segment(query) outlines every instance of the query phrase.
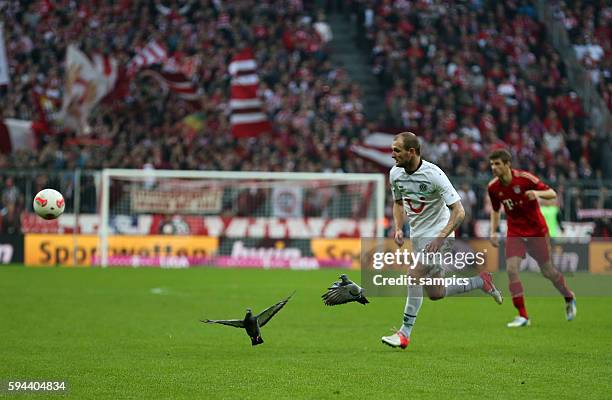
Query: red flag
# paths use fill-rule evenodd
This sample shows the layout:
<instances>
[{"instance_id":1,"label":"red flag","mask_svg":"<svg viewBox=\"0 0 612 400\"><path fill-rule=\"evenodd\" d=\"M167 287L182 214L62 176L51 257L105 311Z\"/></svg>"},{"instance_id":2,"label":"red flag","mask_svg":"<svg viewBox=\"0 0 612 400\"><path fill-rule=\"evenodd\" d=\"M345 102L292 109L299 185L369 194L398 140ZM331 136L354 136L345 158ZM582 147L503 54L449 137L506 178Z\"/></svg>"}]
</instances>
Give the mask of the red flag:
<instances>
[{"instance_id":1,"label":"red flag","mask_svg":"<svg viewBox=\"0 0 612 400\"><path fill-rule=\"evenodd\" d=\"M179 52L175 52L172 56L167 59L163 64L163 70L170 72L180 72L186 76L187 78L192 79L196 74L201 63L200 56L194 56L188 57Z\"/></svg>"},{"instance_id":2,"label":"red flag","mask_svg":"<svg viewBox=\"0 0 612 400\"><path fill-rule=\"evenodd\" d=\"M115 85L113 89L105 95L105 97L100 101L106 104L117 104L128 96L129 92L130 79L128 76L126 68L120 65L117 69L116 77L117 76Z\"/></svg>"},{"instance_id":3,"label":"red flag","mask_svg":"<svg viewBox=\"0 0 612 400\"><path fill-rule=\"evenodd\" d=\"M163 71L159 72L154 70L145 70L139 76L148 76L156 80L165 92L170 91L174 93L179 97L187 101L192 102L194 106L198 107L200 97L197 92L197 89L193 83L181 72L175 72Z\"/></svg>"},{"instance_id":4,"label":"red flag","mask_svg":"<svg viewBox=\"0 0 612 400\"><path fill-rule=\"evenodd\" d=\"M58 118L58 114L60 110L62 101L58 94L56 95L53 90L49 91L45 91L37 89L34 89L32 93L34 100L34 109L37 117L35 121L38 123L38 126L41 131L52 134L56 133L56 127Z\"/></svg>"},{"instance_id":5,"label":"red flag","mask_svg":"<svg viewBox=\"0 0 612 400\"><path fill-rule=\"evenodd\" d=\"M230 104L231 115L230 118L230 123L232 127L232 134L236 137L253 137L271 131L271 126L263 109L263 105L257 94L259 83L257 72L257 66L251 49L247 48L235 55L229 66L229 72L232 77L231 83Z\"/></svg>"}]
</instances>

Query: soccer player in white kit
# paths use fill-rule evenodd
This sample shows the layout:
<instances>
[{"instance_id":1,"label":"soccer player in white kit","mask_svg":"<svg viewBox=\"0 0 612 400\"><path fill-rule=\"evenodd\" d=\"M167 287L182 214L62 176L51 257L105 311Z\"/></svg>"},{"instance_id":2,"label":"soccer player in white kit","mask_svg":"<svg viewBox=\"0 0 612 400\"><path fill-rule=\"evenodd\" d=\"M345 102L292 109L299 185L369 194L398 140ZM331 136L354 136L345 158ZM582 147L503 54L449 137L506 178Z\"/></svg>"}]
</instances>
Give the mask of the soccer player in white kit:
<instances>
[{"instance_id":1,"label":"soccer player in white kit","mask_svg":"<svg viewBox=\"0 0 612 400\"><path fill-rule=\"evenodd\" d=\"M393 213L395 232L394 240L400 248L404 243L403 226L407 215L410 229L410 236L413 246L413 252L446 253L452 249L452 240L446 238L454 238L454 232L462 223L465 213L458 194L443 171L436 165L422 159L420 155L420 144L416 134L409 132L402 132L395 137L392 146L392 156L397 164L390 170L390 180L394 202ZM382 337L382 342L390 346L405 349L410 342L411 332L422 303L423 286L411 284L405 305L402 328L393 335ZM433 300L437 300L452 295L477 289L481 289L493 297L498 304L502 303L501 293L496 289L488 272L484 271L477 276L471 277L467 285L425 286L428 297ZM417 277L442 277L444 273L444 266L440 265L420 263L410 274Z\"/></svg>"}]
</instances>

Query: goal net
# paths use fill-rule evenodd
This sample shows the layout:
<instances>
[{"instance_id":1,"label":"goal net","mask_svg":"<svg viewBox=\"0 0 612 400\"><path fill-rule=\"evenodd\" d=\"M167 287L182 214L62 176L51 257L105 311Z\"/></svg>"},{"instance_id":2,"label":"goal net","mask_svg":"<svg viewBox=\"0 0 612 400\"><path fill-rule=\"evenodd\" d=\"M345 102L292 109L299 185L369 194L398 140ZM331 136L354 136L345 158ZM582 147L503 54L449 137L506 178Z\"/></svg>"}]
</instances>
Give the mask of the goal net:
<instances>
[{"instance_id":1,"label":"goal net","mask_svg":"<svg viewBox=\"0 0 612 400\"><path fill-rule=\"evenodd\" d=\"M294 173L256 172L141 170L105 169L101 174L101 217L99 231L100 252L91 262L102 266L117 265L173 267L201 266L283 268L355 267L355 255L359 256L358 239L362 237L382 237L384 233L384 209L385 179L383 174Z\"/></svg>"}]
</instances>

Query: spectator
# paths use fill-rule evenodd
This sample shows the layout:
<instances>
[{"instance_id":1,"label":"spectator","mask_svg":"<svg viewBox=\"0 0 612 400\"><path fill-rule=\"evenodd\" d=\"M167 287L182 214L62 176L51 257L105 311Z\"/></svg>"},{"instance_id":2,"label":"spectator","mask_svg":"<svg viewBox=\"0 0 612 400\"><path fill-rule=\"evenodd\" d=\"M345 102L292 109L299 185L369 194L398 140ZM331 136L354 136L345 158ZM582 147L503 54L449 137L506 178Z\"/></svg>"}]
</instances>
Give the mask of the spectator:
<instances>
[{"instance_id":1,"label":"spectator","mask_svg":"<svg viewBox=\"0 0 612 400\"><path fill-rule=\"evenodd\" d=\"M0 210L0 233L3 234L15 235L20 233L21 228L20 217L20 212L16 207L15 203L8 203L5 207Z\"/></svg>"},{"instance_id":2,"label":"spectator","mask_svg":"<svg viewBox=\"0 0 612 400\"><path fill-rule=\"evenodd\" d=\"M15 186L13 177L7 177L4 182L4 188L2 191L2 205L5 207L13 206L17 206L21 198L19 189Z\"/></svg>"}]
</instances>

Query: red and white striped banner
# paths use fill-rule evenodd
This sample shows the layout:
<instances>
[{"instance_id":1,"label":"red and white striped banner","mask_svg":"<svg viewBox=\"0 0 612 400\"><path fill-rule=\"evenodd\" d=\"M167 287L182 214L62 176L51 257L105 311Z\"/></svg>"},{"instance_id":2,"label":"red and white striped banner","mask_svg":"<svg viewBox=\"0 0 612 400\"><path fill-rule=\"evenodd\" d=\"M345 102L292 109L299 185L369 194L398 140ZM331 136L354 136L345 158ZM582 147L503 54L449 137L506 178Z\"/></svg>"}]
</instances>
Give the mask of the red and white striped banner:
<instances>
[{"instance_id":1,"label":"red and white striped banner","mask_svg":"<svg viewBox=\"0 0 612 400\"><path fill-rule=\"evenodd\" d=\"M363 141L356 144L351 147L351 151L358 156L375 163L383 167L390 168L396 164L391 157L391 145L393 141L394 135L381 132L374 132L366 137Z\"/></svg>"},{"instance_id":2,"label":"red and white striped banner","mask_svg":"<svg viewBox=\"0 0 612 400\"><path fill-rule=\"evenodd\" d=\"M257 72L257 66L251 49L247 48L235 55L230 64L228 70L232 78L231 82L230 105L231 114L230 117L230 123L232 127L232 134L236 137L253 137L271 131L271 126L263 109L263 105L257 94L259 83Z\"/></svg>"},{"instance_id":3,"label":"red and white striped banner","mask_svg":"<svg viewBox=\"0 0 612 400\"><path fill-rule=\"evenodd\" d=\"M178 97L189 101L193 101L199 99L199 95L197 93L197 89L193 83L181 72L173 72L163 71L159 72L154 70L145 70L139 76L148 76L156 80L165 92L170 91L176 93Z\"/></svg>"},{"instance_id":4,"label":"red and white striped banner","mask_svg":"<svg viewBox=\"0 0 612 400\"><path fill-rule=\"evenodd\" d=\"M150 65L165 63L168 57L167 51L164 45L155 40L151 40L143 47L137 50L137 54L132 58L128 64L127 70L130 77L137 73L141 69Z\"/></svg>"}]
</instances>

